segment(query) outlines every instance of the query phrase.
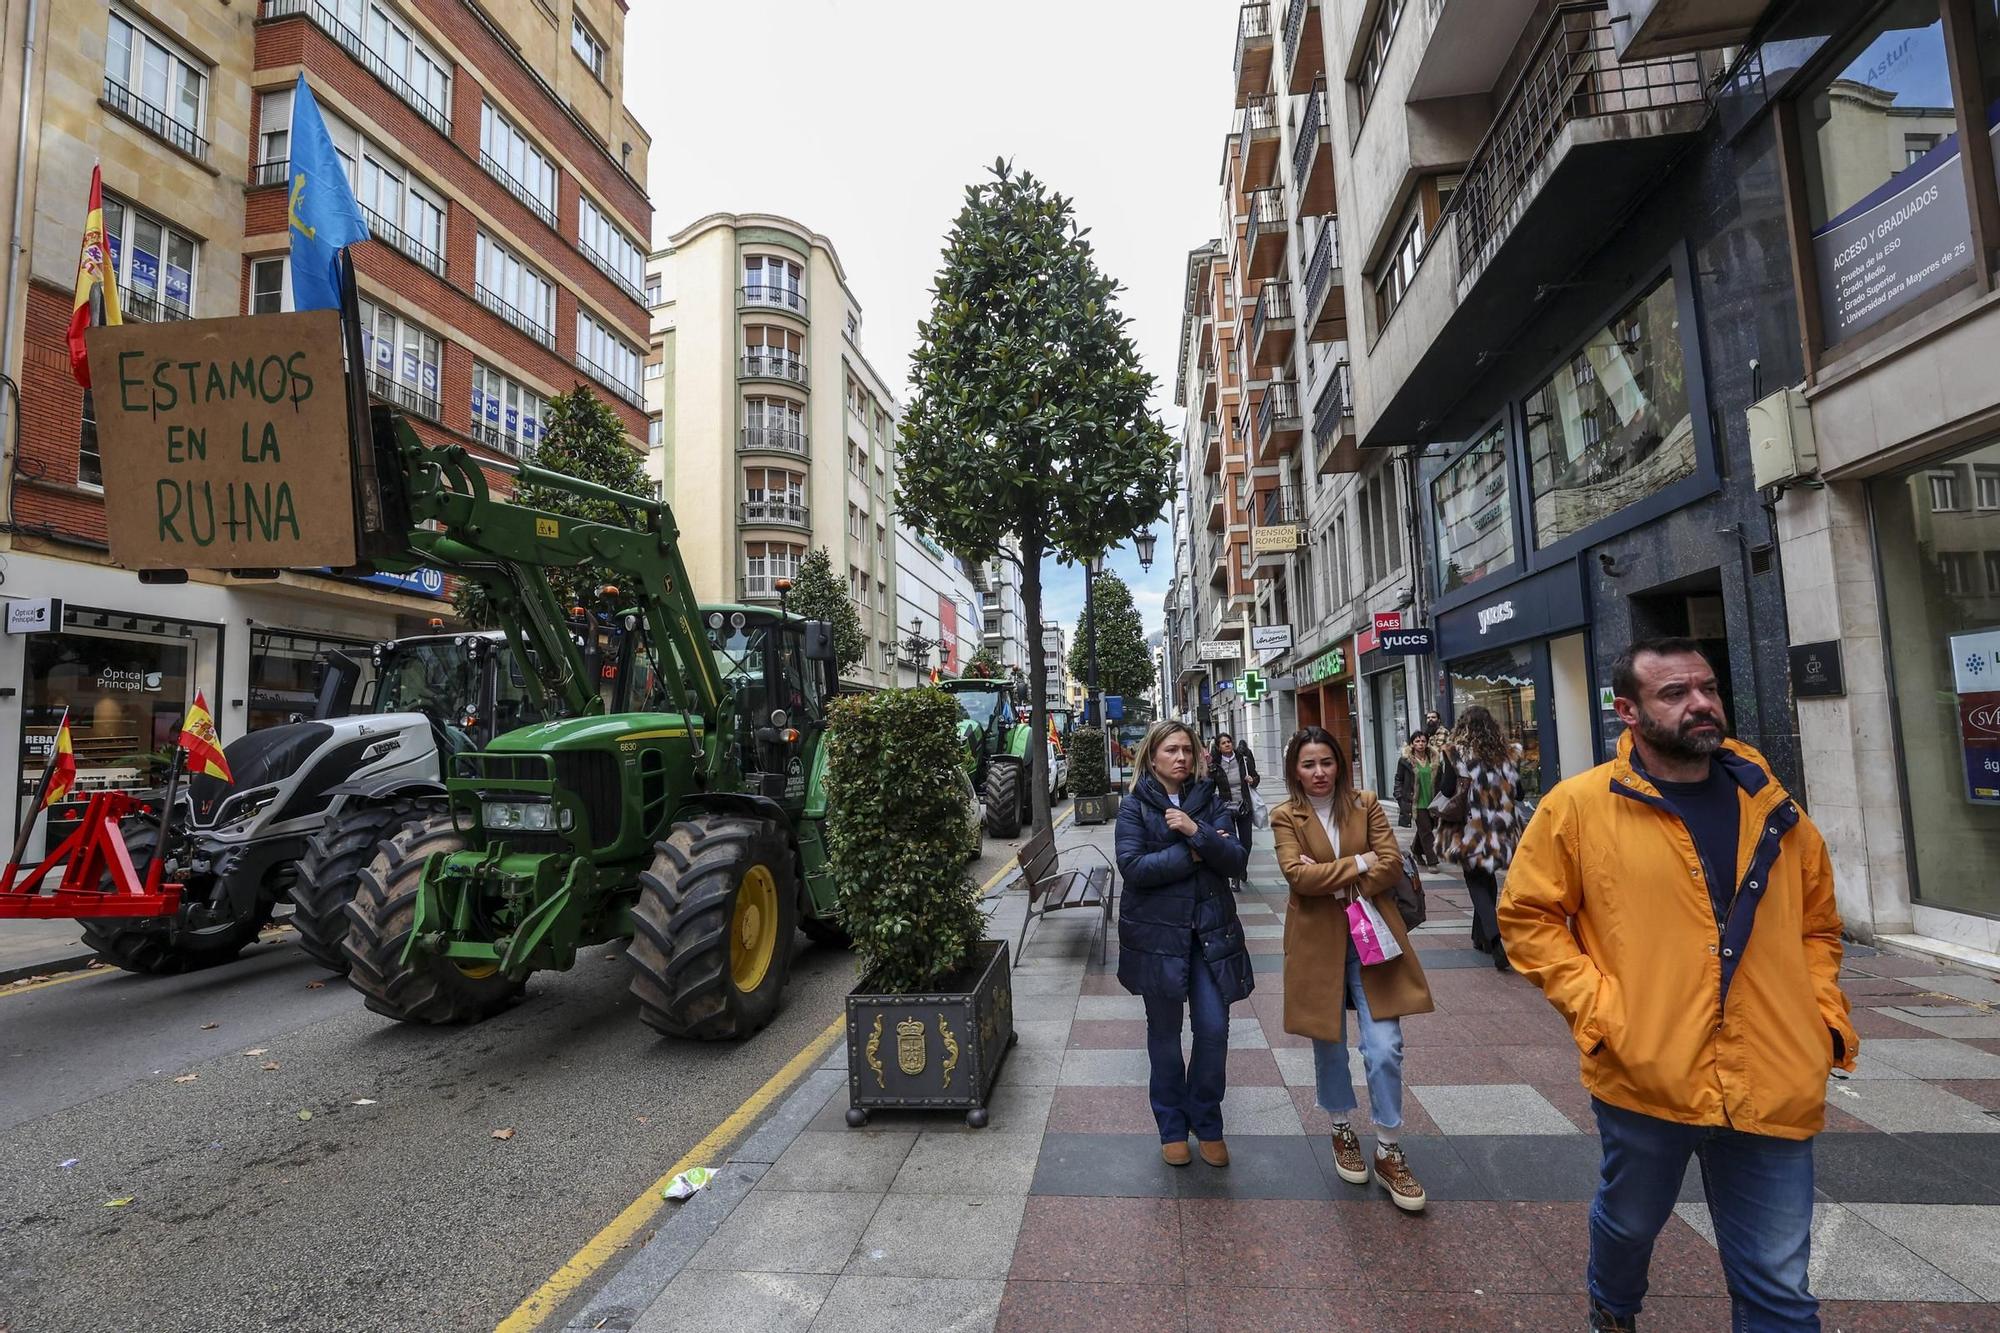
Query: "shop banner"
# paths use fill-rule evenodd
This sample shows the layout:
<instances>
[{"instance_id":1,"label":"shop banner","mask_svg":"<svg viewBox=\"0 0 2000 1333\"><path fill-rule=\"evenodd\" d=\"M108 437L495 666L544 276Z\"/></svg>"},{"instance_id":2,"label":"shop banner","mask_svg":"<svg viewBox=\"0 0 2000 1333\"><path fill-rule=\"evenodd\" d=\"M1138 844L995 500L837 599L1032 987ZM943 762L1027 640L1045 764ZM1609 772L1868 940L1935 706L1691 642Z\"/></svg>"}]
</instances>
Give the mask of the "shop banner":
<instances>
[{"instance_id":1,"label":"shop banner","mask_svg":"<svg viewBox=\"0 0 2000 1333\"><path fill-rule=\"evenodd\" d=\"M1949 643L1957 701L1961 745L1965 764L1968 801L2000 806L2000 629L1950 637Z\"/></svg>"},{"instance_id":2,"label":"shop banner","mask_svg":"<svg viewBox=\"0 0 2000 1333\"><path fill-rule=\"evenodd\" d=\"M338 312L326 310L208 320L95 327L86 333L89 356L98 382L95 397L113 561L132 569L314 568L353 565L356 551L350 430Z\"/></svg>"}]
</instances>

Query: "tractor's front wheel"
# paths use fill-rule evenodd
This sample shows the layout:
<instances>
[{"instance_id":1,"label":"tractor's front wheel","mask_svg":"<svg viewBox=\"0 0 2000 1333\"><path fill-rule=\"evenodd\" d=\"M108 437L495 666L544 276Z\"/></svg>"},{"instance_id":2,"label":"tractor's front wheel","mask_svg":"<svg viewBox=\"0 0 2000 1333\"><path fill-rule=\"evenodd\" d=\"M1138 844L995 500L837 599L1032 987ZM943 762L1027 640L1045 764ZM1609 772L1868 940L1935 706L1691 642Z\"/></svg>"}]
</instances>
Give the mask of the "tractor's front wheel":
<instances>
[{"instance_id":1,"label":"tractor's front wheel","mask_svg":"<svg viewBox=\"0 0 2000 1333\"><path fill-rule=\"evenodd\" d=\"M987 832L996 838L1010 839L1018 835L1022 825L1022 797L1025 785L1022 780L1022 764L997 758L989 762L985 792Z\"/></svg>"},{"instance_id":2,"label":"tractor's front wheel","mask_svg":"<svg viewBox=\"0 0 2000 1333\"><path fill-rule=\"evenodd\" d=\"M494 964L473 964L415 951L404 957L425 865L431 854L464 851L467 840L454 830L449 816L436 816L399 832L382 845L356 880L347 935L341 944L348 959L347 977L369 1009L401 1022L440 1024L482 1020L516 1000L525 983L507 979Z\"/></svg>"},{"instance_id":3,"label":"tractor's front wheel","mask_svg":"<svg viewBox=\"0 0 2000 1333\"><path fill-rule=\"evenodd\" d=\"M343 947L349 928L348 904L352 900L359 875L373 861L380 845L402 830L420 824L437 812L434 806L406 799L386 803L346 807L313 836L298 863L289 896L293 909L290 919L304 952L323 967L344 975L350 963Z\"/></svg>"},{"instance_id":4,"label":"tractor's front wheel","mask_svg":"<svg viewBox=\"0 0 2000 1333\"><path fill-rule=\"evenodd\" d=\"M792 853L780 829L769 821L744 816L704 815L677 823L665 840L657 844L651 867L640 876L640 899L634 913L635 932L627 954L636 971L630 988L641 1004L641 1020L664 1035L710 1040L740 1039L756 1033L776 1015L790 968L793 939L798 924L797 879Z\"/></svg>"},{"instance_id":5,"label":"tractor's front wheel","mask_svg":"<svg viewBox=\"0 0 2000 1333\"><path fill-rule=\"evenodd\" d=\"M174 916L132 918L104 917L81 920L82 939L103 961L129 972L159 975L177 975L234 960L270 919L270 903L259 896L248 913L232 916L234 897L210 879L210 892L205 898L198 883L184 883L182 904ZM122 830L127 852L142 882L158 852L158 826L152 817L129 819ZM170 858L163 877L164 881L180 881L183 871Z\"/></svg>"}]
</instances>

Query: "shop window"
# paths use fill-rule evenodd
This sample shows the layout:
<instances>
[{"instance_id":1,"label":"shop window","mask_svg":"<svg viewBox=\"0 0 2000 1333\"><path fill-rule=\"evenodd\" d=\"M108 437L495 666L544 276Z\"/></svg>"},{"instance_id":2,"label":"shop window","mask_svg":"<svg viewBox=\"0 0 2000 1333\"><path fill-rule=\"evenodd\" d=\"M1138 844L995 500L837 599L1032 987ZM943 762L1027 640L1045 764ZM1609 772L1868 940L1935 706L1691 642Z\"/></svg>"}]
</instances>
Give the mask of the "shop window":
<instances>
[{"instance_id":1,"label":"shop window","mask_svg":"<svg viewBox=\"0 0 2000 1333\"><path fill-rule=\"evenodd\" d=\"M1497 423L1431 482L1433 506L1437 517L1437 548L1438 594L1442 595L1470 585L1516 562L1511 495L1504 444L1505 426Z\"/></svg>"},{"instance_id":2,"label":"shop window","mask_svg":"<svg viewBox=\"0 0 2000 1333\"><path fill-rule=\"evenodd\" d=\"M1449 678L1454 718L1462 718L1467 709L1475 705L1486 707L1492 714L1504 738L1519 751L1514 757L1519 767L1522 795L1533 800L1541 794L1540 718L1534 648L1524 644L1476 655L1450 663Z\"/></svg>"},{"instance_id":3,"label":"shop window","mask_svg":"<svg viewBox=\"0 0 2000 1333\"><path fill-rule=\"evenodd\" d=\"M1696 450L1674 282L1669 277L1624 310L1530 396L1525 405L1534 533L1537 546L1546 548L1695 472Z\"/></svg>"},{"instance_id":4,"label":"shop window","mask_svg":"<svg viewBox=\"0 0 2000 1333\"><path fill-rule=\"evenodd\" d=\"M1990 869L2000 863L2000 510L1937 508L1935 479L1943 473L1933 465L1869 483L1882 583L1880 599L1886 621L1880 643L1888 655L1908 821L1907 838L1915 899L1936 907L2000 915L2000 880ZM2000 442L1963 454L1950 472L2000 467Z\"/></svg>"},{"instance_id":5,"label":"shop window","mask_svg":"<svg viewBox=\"0 0 2000 1333\"><path fill-rule=\"evenodd\" d=\"M346 653L361 669L356 695L359 699L374 675L369 644L357 640L285 633L281 631L253 630L250 642L248 730L254 730L312 717L331 651Z\"/></svg>"}]
</instances>

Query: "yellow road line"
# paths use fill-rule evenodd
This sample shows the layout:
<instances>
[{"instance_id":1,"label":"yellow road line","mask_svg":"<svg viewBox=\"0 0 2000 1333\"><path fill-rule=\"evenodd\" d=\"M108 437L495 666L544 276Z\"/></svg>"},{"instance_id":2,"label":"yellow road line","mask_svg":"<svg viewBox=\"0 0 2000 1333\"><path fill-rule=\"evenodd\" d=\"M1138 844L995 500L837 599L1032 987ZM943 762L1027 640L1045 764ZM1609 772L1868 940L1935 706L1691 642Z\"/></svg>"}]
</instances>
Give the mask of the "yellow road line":
<instances>
[{"instance_id":1,"label":"yellow road line","mask_svg":"<svg viewBox=\"0 0 2000 1333\"><path fill-rule=\"evenodd\" d=\"M678 1173L716 1158L800 1076L815 1067L842 1034L845 1016L836 1019L629 1205L496 1327L495 1333L529 1333L553 1315L599 1269L665 1206L661 1192Z\"/></svg>"},{"instance_id":2,"label":"yellow road line","mask_svg":"<svg viewBox=\"0 0 2000 1333\"><path fill-rule=\"evenodd\" d=\"M25 985L0 985L0 998L29 993L52 986L94 977L118 975L122 969L107 964L97 968L83 967ZM286 935L288 928L284 926L274 926L266 929L259 937L260 942L268 942Z\"/></svg>"}]
</instances>

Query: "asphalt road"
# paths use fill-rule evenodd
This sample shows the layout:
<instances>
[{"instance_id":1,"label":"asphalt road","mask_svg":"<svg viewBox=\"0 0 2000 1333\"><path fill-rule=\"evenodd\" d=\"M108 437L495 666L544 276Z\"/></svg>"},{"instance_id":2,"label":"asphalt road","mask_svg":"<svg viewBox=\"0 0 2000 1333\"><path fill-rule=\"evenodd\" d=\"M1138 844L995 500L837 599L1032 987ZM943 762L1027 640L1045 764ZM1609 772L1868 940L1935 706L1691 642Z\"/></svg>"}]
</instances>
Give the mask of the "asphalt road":
<instances>
[{"instance_id":1,"label":"asphalt road","mask_svg":"<svg viewBox=\"0 0 2000 1333\"><path fill-rule=\"evenodd\" d=\"M77 981L0 995L0 1333L213 1330L466 1330L491 1328L836 1017L855 970L851 955L798 940L785 1009L767 1030L744 1044L710 1045L663 1040L639 1023L619 947L590 949L569 973L536 975L522 1004L476 1027L415 1029L381 1019L280 935L229 966L181 978L144 978L103 969ZM990 838L974 879L982 884L1010 857L1010 846Z\"/></svg>"}]
</instances>

